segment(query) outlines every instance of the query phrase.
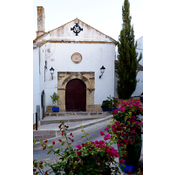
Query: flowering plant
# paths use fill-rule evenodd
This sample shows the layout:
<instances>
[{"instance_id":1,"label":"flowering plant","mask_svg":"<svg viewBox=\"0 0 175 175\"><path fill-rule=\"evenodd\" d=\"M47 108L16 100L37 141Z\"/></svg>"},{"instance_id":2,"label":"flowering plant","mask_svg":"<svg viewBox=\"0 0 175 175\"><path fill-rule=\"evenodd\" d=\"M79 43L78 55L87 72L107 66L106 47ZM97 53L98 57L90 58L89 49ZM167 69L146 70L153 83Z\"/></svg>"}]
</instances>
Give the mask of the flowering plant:
<instances>
[{"instance_id":1,"label":"flowering plant","mask_svg":"<svg viewBox=\"0 0 175 175\"><path fill-rule=\"evenodd\" d=\"M143 123L139 117L139 114L143 115L143 108L141 104L139 99L134 99L129 102L126 102L122 101L119 105L119 106L118 110L113 110L112 112L113 116L113 120L111 125L107 125L107 128L104 129L109 133L107 134L103 133L104 137L104 141L108 135L109 140L111 140L118 145L119 149L120 157L121 159L122 157L126 160L131 162L132 163L138 161L139 156L142 142L141 135L143 132Z\"/></svg>"},{"instance_id":2,"label":"flowering plant","mask_svg":"<svg viewBox=\"0 0 175 175\"><path fill-rule=\"evenodd\" d=\"M40 140L43 150L48 148L48 154L53 153L58 155L59 157L58 161L55 163L42 161L38 162L35 159L33 162L33 167L34 165L33 171L35 175L40 174L38 173L42 174L55 173L55 175L61 175L64 171L64 175L97 175L116 174L120 174L119 163L117 163L115 159L119 157L119 152L111 146L112 143L105 141L110 139L107 137L111 135L107 135L104 140L97 141L89 141L88 135L90 134L86 133L85 134L84 128L86 127L81 126L82 130L80 131L84 132L84 136L81 138L86 137L88 141L85 143L80 144L82 145L78 145L73 149L71 146L71 142L74 142L73 138L72 140L73 135L72 133L68 134L67 132L68 126L66 126L63 121L59 127L63 136L65 137L66 141L62 141L61 139L57 140L60 141L62 145L67 144L67 146L65 150L64 149L59 147L54 150L52 146L56 143L54 142L53 141L52 145L49 145L47 140L43 141L44 140ZM45 172L43 170L45 165L45 167L49 167L52 168ZM120 158L120 163L124 165L124 160Z\"/></svg>"}]
</instances>

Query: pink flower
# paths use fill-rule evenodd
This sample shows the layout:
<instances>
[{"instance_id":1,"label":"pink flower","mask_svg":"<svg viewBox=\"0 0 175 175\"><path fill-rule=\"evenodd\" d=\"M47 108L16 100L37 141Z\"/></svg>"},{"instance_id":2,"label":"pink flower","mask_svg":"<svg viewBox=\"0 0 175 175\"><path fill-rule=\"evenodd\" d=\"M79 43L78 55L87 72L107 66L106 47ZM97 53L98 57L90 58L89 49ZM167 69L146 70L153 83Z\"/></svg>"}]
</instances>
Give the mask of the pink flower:
<instances>
[{"instance_id":1,"label":"pink flower","mask_svg":"<svg viewBox=\"0 0 175 175\"><path fill-rule=\"evenodd\" d=\"M75 146L80 150L82 147L79 145Z\"/></svg>"},{"instance_id":2,"label":"pink flower","mask_svg":"<svg viewBox=\"0 0 175 175\"><path fill-rule=\"evenodd\" d=\"M102 144L100 145L104 144L104 141L100 140L99 143L100 144Z\"/></svg>"},{"instance_id":3,"label":"pink flower","mask_svg":"<svg viewBox=\"0 0 175 175\"><path fill-rule=\"evenodd\" d=\"M71 142L74 142L74 139L71 139Z\"/></svg>"},{"instance_id":4,"label":"pink flower","mask_svg":"<svg viewBox=\"0 0 175 175\"><path fill-rule=\"evenodd\" d=\"M99 143L96 139L95 144L99 144Z\"/></svg>"},{"instance_id":5,"label":"pink flower","mask_svg":"<svg viewBox=\"0 0 175 175\"><path fill-rule=\"evenodd\" d=\"M47 143L49 141L46 140L43 142Z\"/></svg>"},{"instance_id":6,"label":"pink flower","mask_svg":"<svg viewBox=\"0 0 175 175\"><path fill-rule=\"evenodd\" d=\"M55 142L55 141L53 141L52 143L54 146Z\"/></svg>"},{"instance_id":7,"label":"pink flower","mask_svg":"<svg viewBox=\"0 0 175 175\"><path fill-rule=\"evenodd\" d=\"M58 141L62 142L62 140L60 138Z\"/></svg>"},{"instance_id":8,"label":"pink flower","mask_svg":"<svg viewBox=\"0 0 175 175\"><path fill-rule=\"evenodd\" d=\"M135 134L135 130L133 130L129 133L134 134Z\"/></svg>"},{"instance_id":9,"label":"pink flower","mask_svg":"<svg viewBox=\"0 0 175 175\"><path fill-rule=\"evenodd\" d=\"M103 130L106 131L109 129L109 128L108 127Z\"/></svg>"},{"instance_id":10,"label":"pink flower","mask_svg":"<svg viewBox=\"0 0 175 175\"><path fill-rule=\"evenodd\" d=\"M100 135L102 136L105 135L103 131L100 131Z\"/></svg>"},{"instance_id":11,"label":"pink flower","mask_svg":"<svg viewBox=\"0 0 175 175\"><path fill-rule=\"evenodd\" d=\"M125 157L126 157L128 153L126 153L122 156Z\"/></svg>"},{"instance_id":12,"label":"pink flower","mask_svg":"<svg viewBox=\"0 0 175 175\"><path fill-rule=\"evenodd\" d=\"M108 134L104 136L104 140L109 140L109 138L111 138L110 134Z\"/></svg>"},{"instance_id":13,"label":"pink flower","mask_svg":"<svg viewBox=\"0 0 175 175\"><path fill-rule=\"evenodd\" d=\"M77 154L80 155L81 153L81 151L77 151Z\"/></svg>"},{"instance_id":14,"label":"pink flower","mask_svg":"<svg viewBox=\"0 0 175 175\"><path fill-rule=\"evenodd\" d=\"M122 157L120 160L120 164L124 164L125 161Z\"/></svg>"}]
</instances>

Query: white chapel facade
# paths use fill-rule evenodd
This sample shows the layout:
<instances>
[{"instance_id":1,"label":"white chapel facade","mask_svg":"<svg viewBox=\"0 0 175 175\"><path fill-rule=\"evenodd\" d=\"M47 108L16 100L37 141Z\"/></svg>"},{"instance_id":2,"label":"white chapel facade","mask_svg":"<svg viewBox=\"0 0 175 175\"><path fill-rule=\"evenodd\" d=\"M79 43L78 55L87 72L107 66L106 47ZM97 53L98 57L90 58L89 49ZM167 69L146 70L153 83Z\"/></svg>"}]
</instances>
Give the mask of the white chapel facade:
<instances>
[{"instance_id":1,"label":"white chapel facade","mask_svg":"<svg viewBox=\"0 0 175 175\"><path fill-rule=\"evenodd\" d=\"M38 69L39 78L38 103L40 103L41 93L45 91L45 106L53 106L50 96L55 92L59 95L58 107L59 105L61 111L68 111L72 110L79 111L102 111L101 107L102 101L107 99L108 95L114 97L115 88L114 83L116 79L115 74L115 49L117 41L94 28L77 18L57 28L47 32L45 32L45 19L44 8L40 6L41 7L37 7L37 24L38 28L36 40L34 40L35 50L37 46L37 51L34 59L38 60L39 70ZM105 68L105 73L101 76L100 69L103 65ZM50 71L51 66L54 70L53 78L51 75Z\"/></svg>"}]
</instances>

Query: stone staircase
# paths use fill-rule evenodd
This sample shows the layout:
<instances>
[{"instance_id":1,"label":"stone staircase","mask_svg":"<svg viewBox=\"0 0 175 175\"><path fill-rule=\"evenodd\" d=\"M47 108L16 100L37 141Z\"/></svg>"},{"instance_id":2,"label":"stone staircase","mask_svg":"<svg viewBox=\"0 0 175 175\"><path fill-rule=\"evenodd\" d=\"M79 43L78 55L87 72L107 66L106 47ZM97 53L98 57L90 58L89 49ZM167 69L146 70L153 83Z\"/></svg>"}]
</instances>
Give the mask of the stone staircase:
<instances>
[{"instance_id":1,"label":"stone staircase","mask_svg":"<svg viewBox=\"0 0 175 175\"><path fill-rule=\"evenodd\" d=\"M73 131L77 129L82 125L87 126L93 125L100 122L104 122L105 120L109 120L111 117L112 116L108 113L110 112L96 112L92 111L94 112L46 112L45 115L44 120L43 118L40 122L40 127L39 125L37 132L35 129L33 132L33 138L36 139L47 139L55 137L60 136L60 130L58 126L60 125L60 121L64 121L65 124L69 126L69 131Z\"/></svg>"}]
</instances>

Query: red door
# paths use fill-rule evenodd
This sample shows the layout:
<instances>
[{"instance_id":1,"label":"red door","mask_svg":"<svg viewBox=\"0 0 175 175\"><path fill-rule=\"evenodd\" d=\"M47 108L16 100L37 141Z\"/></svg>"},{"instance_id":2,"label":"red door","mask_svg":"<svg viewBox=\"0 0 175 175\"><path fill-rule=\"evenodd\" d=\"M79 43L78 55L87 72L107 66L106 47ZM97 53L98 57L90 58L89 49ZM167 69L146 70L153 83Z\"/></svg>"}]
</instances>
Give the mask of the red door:
<instances>
[{"instance_id":1,"label":"red door","mask_svg":"<svg viewBox=\"0 0 175 175\"><path fill-rule=\"evenodd\" d=\"M83 81L76 79L69 81L66 87L66 110L69 111L86 111L86 87Z\"/></svg>"}]
</instances>

